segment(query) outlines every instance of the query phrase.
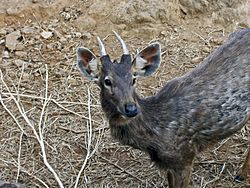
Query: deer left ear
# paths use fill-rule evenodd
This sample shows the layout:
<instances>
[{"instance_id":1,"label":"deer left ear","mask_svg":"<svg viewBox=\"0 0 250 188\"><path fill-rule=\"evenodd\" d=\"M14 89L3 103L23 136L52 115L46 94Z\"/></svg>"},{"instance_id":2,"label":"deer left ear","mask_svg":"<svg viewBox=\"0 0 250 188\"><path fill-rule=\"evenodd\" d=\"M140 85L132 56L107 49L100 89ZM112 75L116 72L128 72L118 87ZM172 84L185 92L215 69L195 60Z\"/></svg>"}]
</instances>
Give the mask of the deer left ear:
<instances>
[{"instance_id":1,"label":"deer left ear","mask_svg":"<svg viewBox=\"0 0 250 188\"><path fill-rule=\"evenodd\" d=\"M161 48L159 43L154 43L145 48L140 52L136 56L132 63L132 68L135 76L139 77L140 76L147 76L151 75L159 68L161 59Z\"/></svg>"},{"instance_id":2,"label":"deer left ear","mask_svg":"<svg viewBox=\"0 0 250 188\"><path fill-rule=\"evenodd\" d=\"M79 47L78 49L77 47L77 64L79 68L81 73L83 73L83 75L89 79L89 80L94 81L98 80L99 75L98 74L99 70L98 69L98 63L95 55L88 49L83 47Z\"/></svg>"}]
</instances>

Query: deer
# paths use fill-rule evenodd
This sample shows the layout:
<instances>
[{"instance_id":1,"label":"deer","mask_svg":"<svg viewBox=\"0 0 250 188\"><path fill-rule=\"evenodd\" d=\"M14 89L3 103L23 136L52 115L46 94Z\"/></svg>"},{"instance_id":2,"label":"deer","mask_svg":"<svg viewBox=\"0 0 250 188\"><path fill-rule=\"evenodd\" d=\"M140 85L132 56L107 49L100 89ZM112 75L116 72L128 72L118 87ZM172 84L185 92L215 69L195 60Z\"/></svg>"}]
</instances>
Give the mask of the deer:
<instances>
[{"instance_id":1,"label":"deer","mask_svg":"<svg viewBox=\"0 0 250 188\"><path fill-rule=\"evenodd\" d=\"M123 145L127 145L148 153L152 161L161 169L166 172L168 183L170 188L185 188L190 186L190 181L192 170L193 162L196 155L240 130L247 122L250 116L250 29L243 29L231 34L226 42L219 47L193 69L181 76L168 81L164 87L155 95L143 98L136 92L135 87L136 79L140 77L146 77L152 75L160 67L161 59L161 47L159 42L152 43L143 49L133 58L122 38L114 31L115 35L122 47L123 53L120 59L112 61L110 57L106 52L104 44L100 37L97 37L100 50L100 60L98 60L96 55L90 50L84 47L78 47L76 51L77 65L82 75L97 84L100 88L100 98L101 106L108 121L112 138L117 140ZM250 172L250 146L247 155L243 165L237 176L238 179L242 180L246 179Z\"/></svg>"}]
</instances>

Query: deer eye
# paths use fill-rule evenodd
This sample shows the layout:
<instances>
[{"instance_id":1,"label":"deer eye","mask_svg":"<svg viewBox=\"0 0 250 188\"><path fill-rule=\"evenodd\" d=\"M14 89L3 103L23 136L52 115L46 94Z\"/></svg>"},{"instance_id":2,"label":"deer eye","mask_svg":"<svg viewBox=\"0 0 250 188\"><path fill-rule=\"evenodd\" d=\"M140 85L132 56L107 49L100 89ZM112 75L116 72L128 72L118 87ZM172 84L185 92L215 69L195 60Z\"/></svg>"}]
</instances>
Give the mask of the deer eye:
<instances>
[{"instance_id":1,"label":"deer eye","mask_svg":"<svg viewBox=\"0 0 250 188\"><path fill-rule=\"evenodd\" d=\"M106 86L111 86L112 84L111 80L107 78L105 78L104 83Z\"/></svg>"}]
</instances>

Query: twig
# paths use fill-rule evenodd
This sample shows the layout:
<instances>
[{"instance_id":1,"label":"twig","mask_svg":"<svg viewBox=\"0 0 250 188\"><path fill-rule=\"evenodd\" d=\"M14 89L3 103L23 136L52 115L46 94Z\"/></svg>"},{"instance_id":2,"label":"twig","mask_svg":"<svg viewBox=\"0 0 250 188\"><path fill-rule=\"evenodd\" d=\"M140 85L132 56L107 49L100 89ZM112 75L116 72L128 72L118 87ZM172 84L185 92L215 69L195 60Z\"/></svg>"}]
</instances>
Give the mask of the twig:
<instances>
[{"instance_id":1,"label":"twig","mask_svg":"<svg viewBox=\"0 0 250 188\"><path fill-rule=\"evenodd\" d=\"M24 114L24 110L19 103L15 97L11 94L11 97L15 103L20 113L28 125L32 130L41 148L42 155L43 157L44 163L49 170L51 171L54 176L60 187L60 188L64 188L64 187L61 181L58 176L54 170L48 162L46 157L46 153L44 145L43 138L41 134L39 136L38 134L34 127L27 116L25 112ZM6 83L4 82L3 77L2 71L0 69L0 77L2 82L8 91L10 92L10 90ZM48 76L47 65L46 67L46 91L47 93L48 80ZM44 103L43 108L44 110L45 108L48 100L47 99ZM44 113L41 113L41 117L43 114ZM40 134L40 129L39 132ZM46 97L45 98L46 100Z\"/></svg>"},{"instance_id":2,"label":"twig","mask_svg":"<svg viewBox=\"0 0 250 188\"><path fill-rule=\"evenodd\" d=\"M38 126L39 131L40 145L42 152L43 159L44 163L47 167L52 173L54 176L60 187L60 188L64 188L64 187L60 179L57 174L47 160L46 152L43 138L42 129L42 123L44 115L45 110L47 105L50 100L50 98L48 98L48 74L47 65L45 65L46 69L46 76L45 95L45 99L42 110L40 117L40 120Z\"/></svg>"},{"instance_id":3,"label":"twig","mask_svg":"<svg viewBox=\"0 0 250 188\"><path fill-rule=\"evenodd\" d=\"M81 168L77 176L75 186L73 187L77 188L78 187L78 183L81 175L86 166L87 163L90 157L90 153L92 138L92 125L91 116L90 99L90 91L88 87L88 109L89 119L89 123L87 123L87 131L88 129L87 136L87 140L88 138L86 145L87 143L87 153L85 157L85 159Z\"/></svg>"},{"instance_id":4,"label":"twig","mask_svg":"<svg viewBox=\"0 0 250 188\"><path fill-rule=\"evenodd\" d=\"M89 118L80 114L77 113L73 111L66 108L62 105L59 103L67 103L65 102L59 102L54 99L50 98L50 102L51 101L64 110L80 117L85 119L89 120ZM27 97L37 99L45 100L45 98L43 97L33 96L29 95L19 94L19 96ZM4 95L10 95L15 96L18 94L14 94L10 92L6 93L6 92L1 93ZM101 124L97 121L93 120L92 121L98 124ZM85 105L84 103L80 103L80 104L84 104ZM92 106L94 106L93 104Z\"/></svg>"},{"instance_id":5,"label":"twig","mask_svg":"<svg viewBox=\"0 0 250 188\"><path fill-rule=\"evenodd\" d=\"M18 158L17 162L18 160L18 164L17 167L18 165L17 172L16 183L18 183L18 180L20 172L21 162L20 157L21 159L21 154L22 142L23 132L21 132L19 144Z\"/></svg>"},{"instance_id":6,"label":"twig","mask_svg":"<svg viewBox=\"0 0 250 188\"><path fill-rule=\"evenodd\" d=\"M204 184L204 188L209 184L214 182L220 179L221 174L222 174L225 169L225 163L224 163L222 168L220 172L213 180L209 181Z\"/></svg>"},{"instance_id":7,"label":"twig","mask_svg":"<svg viewBox=\"0 0 250 188\"><path fill-rule=\"evenodd\" d=\"M77 102L61 101L56 101L55 99L51 99L52 102L55 102L59 104L64 103L68 104L83 105L88 106L88 105L87 103ZM18 94L19 96L24 97L35 99L39 99L44 100L45 98L43 97L31 95L23 94ZM7 92L2 92L3 95L10 95L10 94L9 92L5 93ZM16 96L17 95L16 93L12 93L12 95ZM98 105L90 105L93 106L100 106Z\"/></svg>"},{"instance_id":8,"label":"twig","mask_svg":"<svg viewBox=\"0 0 250 188\"><path fill-rule=\"evenodd\" d=\"M190 32L193 34L197 36L202 40L206 43L204 44L207 44L209 47L210 45L209 41L208 41L200 35L199 34L195 32Z\"/></svg>"},{"instance_id":9,"label":"twig","mask_svg":"<svg viewBox=\"0 0 250 188\"><path fill-rule=\"evenodd\" d=\"M230 137L222 141L220 145L216 148L212 151L216 154L216 151L220 149L230 138Z\"/></svg>"},{"instance_id":10,"label":"twig","mask_svg":"<svg viewBox=\"0 0 250 188\"><path fill-rule=\"evenodd\" d=\"M81 134L86 133L89 131L87 130L80 131L76 130L61 126L58 126L58 128L64 130L64 131L68 131L76 134ZM98 129L93 129L92 132L99 132L103 130L105 130L109 128L107 125L106 127L96 128Z\"/></svg>"},{"instance_id":11,"label":"twig","mask_svg":"<svg viewBox=\"0 0 250 188\"><path fill-rule=\"evenodd\" d=\"M37 180L47 188L49 188L49 187L46 183L36 176L28 172L28 171L21 167L20 170L21 171L24 173L28 174L28 175ZM13 166L17 167L16 163L8 161L6 161L0 158L0 161L4 162L4 163L13 165Z\"/></svg>"},{"instance_id":12,"label":"twig","mask_svg":"<svg viewBox=\"0 0 250 188\"><path fill-rule=\"evenodd\" d=\"M10 110L9 110L3 102L2 96L0 94L0 100L1 104L7 112L12 118L18 126L22 133L24 133L27 137L27 134L17 120Z\"/></svg>"}]
</instances>

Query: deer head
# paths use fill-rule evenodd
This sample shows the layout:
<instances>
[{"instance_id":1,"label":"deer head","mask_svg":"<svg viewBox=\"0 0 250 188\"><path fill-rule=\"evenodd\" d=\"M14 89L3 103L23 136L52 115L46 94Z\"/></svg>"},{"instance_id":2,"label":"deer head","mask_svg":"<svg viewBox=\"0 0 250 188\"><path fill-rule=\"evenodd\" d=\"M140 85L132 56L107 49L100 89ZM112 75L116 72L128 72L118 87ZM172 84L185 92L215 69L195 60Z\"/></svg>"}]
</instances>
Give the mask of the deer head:
<instances>
[{"instance_id":1,"label":"deer head","mask_svg":"<svg viewBox=\"0 0 250 188\"><path fill-rule=\"evenodd\" d=\"M103 43L99 37L97 37L100 49L100 53L101 55L99 63L95 55L88 49L80 46L77 50L77 63L81 73L91 81L95 81L101 89L101 94L102 98L106 100L111 107L115 108L120 115L125 118L129 118L134 117L140 113L140 107L138 103L136 95L134 86L136 78L148 76L152 74L156 71L160 64L160 58L161 60L160 51L161 53L160 45L156 43L151 44L138 53L132 61L132 59L124 42L118 34L114 32L118 40L121 44L123 49L123 54L120 59L120 62L112 61L106 51Z\"/></svg>"}]
</instances>

